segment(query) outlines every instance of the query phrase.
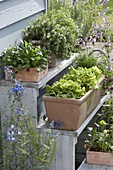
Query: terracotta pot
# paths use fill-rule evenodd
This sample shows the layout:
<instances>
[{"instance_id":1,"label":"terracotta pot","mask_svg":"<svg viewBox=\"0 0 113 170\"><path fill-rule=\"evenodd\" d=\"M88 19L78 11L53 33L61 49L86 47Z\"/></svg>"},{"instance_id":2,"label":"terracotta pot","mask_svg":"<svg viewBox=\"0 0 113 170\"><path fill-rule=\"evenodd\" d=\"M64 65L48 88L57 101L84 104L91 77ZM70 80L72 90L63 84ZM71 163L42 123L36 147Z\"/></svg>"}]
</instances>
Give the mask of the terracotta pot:
<instances>
[{"instance_id":1,"label":"terracotta pot","mask_svg":"<svg viewBox=\"0 0 113 170\"><path fill-rule=\"evenodd\" d=\"M87 150L86 153L86 155L87 163L91 164L95 164L106 165L113 166L113 155L109 153L104 152L100 152Z\"/></svg>"},{"instance_id":2,"label":"terracotta pot","mask_svg":"<svg viewBox=\"0 0 113 170\"><path fill-rule=\"evenodd\" d=\"M61 122L64 124L58 128L60 129L67 130L76 130L80 127L87 117L94 109L98 104L100 100L102 92L102 88L101 88L97 90L91 90L87 92L85 96L84 96L79 99L72 99L68 98L64 99L65 98L60 98L48 96L43 96L43 97L45 104L47 115L50 122L54 120L56 122ZM104 76L100 79L99 84L99 85L103 85Z\"/></svg>"},{"instance_id":3,"label":"terracotta pot","mask_svg":"<svg viewBox=\"0 0 113 170\"><path fill-rule=\"evenodd\" d=\"M24 69L20 71L16 72L14 68L15 77L17 80L22 81L33 82L37 82L44 78L44 76L46 76L48 72L48 64L46 68L46 69L41 71L37 71L37 68L34 68ZM7 73L6 71L5 79L8 80L9 80L8 77Z\"/></svg>"}]
</instances>

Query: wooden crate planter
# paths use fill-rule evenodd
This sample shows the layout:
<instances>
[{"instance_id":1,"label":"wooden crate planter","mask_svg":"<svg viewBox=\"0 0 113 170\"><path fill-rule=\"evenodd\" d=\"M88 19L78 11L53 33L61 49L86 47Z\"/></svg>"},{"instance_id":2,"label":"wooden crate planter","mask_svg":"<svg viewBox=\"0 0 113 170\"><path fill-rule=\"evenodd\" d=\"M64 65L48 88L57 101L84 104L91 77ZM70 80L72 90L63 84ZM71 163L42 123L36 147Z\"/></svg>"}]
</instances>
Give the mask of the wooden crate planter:
<instances>
[{"instance_id":1,"label":"wooden crate planter","mask_svg":"<svg viewBox=\"0 0 113 170\"><path fill-rule=\"evenodd\" d=\"M58 98L49 96L43 96L43 97L45 104L47 115L50 122L54 120L56 122L61 122L64 124L58 128L60 129L67 130L77 130L84 121L88 116L95 108L98 104L100 100L102 92L102 88L101 88L97 90L91 90L87 92L85 96L84 96L79 99L73 99L65 98L67 99L62 98ZM103 85L104 76L100 79L99 84L99 85Z\"/></svg>"},{"instance_id":2,"label":"wooden crate planter","mask_svg":"<svg viewBox=\"0 0 113 170\"><path fill-rule=\"evenodd\" d=\"M32 68L26 69L20 70L22 71L15 72L15 78L20 81L33 82L37 82L44 78L44 76L46 76L48 72L48 64L46 68L46 69L41 71L37 71L37 68ZM7 73L6 71L5 79L8 80L9 80Z\"/></svg>"},{"instance_id":3,"label":"wooden crate planter","mask_svg":"<svg viewBox=\"0 0 113 170\"><path fill-rule=\"evenodd\" d=\"M104 152L100 152L87 150L86 154L87 162L87 163L91 164L95 164L96 165L97 164L102 165L106 165L113 166L113 155L109 153Z\"/></svg>"}]
</instances>

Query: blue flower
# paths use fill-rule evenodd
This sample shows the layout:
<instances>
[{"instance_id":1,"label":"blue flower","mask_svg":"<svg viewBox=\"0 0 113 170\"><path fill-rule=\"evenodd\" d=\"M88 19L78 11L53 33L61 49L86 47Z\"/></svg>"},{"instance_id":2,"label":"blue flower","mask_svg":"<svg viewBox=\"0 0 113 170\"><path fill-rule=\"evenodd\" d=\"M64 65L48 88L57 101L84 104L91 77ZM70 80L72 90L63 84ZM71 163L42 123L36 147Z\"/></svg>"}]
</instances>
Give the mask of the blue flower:
<instances>
[{"instance_id":1,"label":"blue flower","mask_svg":"<svg viewBox=\"0 0 113 170\"><path fill-rule=\"evenodd\" d=\"M103 20L105 21L108 26L111 26L110 22L108 21L105 15L104 16Z\"/></svg>"},{"instance_id":2,"label":"blue flower","mask_svg":"<svg viewBox=\"0 0 113 170\"><path fill-rule=\"evenodd\" d=\"M110 41L110 36L108 36L108 40L106 44L105 43L105 47L110 47L111 46Z\"/></svg>"},{"instance_id":3,"label":"blue flower","mask_svg":"<svg viewBox=\"0 0 113 170\"><path fill-rule=\"evenodd\" d=\"M22 108L20 108L16 110L16 112L18 115L22 115L22 111L25 109Z\"/></svg>"},{"instance_id":4,"label":"blue flower","mask_svg":"<svg viewBox=\"0 0 113 170\"><path fill-rule=\"evenodd\" d=\"M12 88L12 90L14 93L18 93L19 91L23 91L24 89L20 84L16 84L16 87Z\"/></svg>"},{"instance_id":5,"label":"blue flower","mask_svg":"<svg viewBox=\"0 0 113 170\"><path fill-rule=\"evenodd\" d=\"M74 6L76 2L76 0L73 0L72 6Z\"/></svg>"},{"instance_id":6,"label":"blue flower","mask_svg":"<svg viewBox=\"0 0 113 170\"><path fill-rule=\"evenodd\" d=\"M7 136L7 139L8 141L11 140L11 136Z\"/></svg>"},{"instance_id":7,"label":"blue flower","mask_svg":"<svg viewBox=\"0 0 113 170\"><path fill-rule=\"evenodd\" d=\"M38 162L38 169L36 170L42 170L40 169L44 168L44 166L40 164L42 163Z\"/></svg>"},{"instance_id":8,"label":"blue flower","mask_svg":"<svg viewBox=\"0 0 113 170\"><path fill-rule=\"evenodd\" d=\"M11 87L11 91L15 94L19 94L23 95L24 89L20 84L16 84L16 86L12 88Z\"/></svg>"},{"instance_id":9,"label":"blue flower","mask_svg":"<svg viewBox=\"0 0 113 170\"><path fill-rule=\"evenodd\" d=\"M60 122L56 121L54 126L57 128L61 127L63 124L64 123Z\"/></svg>"},{"instance_id":10,"label":"blue flower","mask_svg":"<svg viewBox=\"0 0 113 170\"><path fill-rule=\"evenodd\" d=\"M54 121L52 121L51 123L50 121L49 127L50 129L54 129Z\"/></svg>"},{"instance_id":11,"label":"blue flower","mask_svg":"<svg viewBox=\"0 0 113 170\"><path fill-rule=\"evenodd\" d=\"M102 13L101 11L101 15L105 15L109 8L108 6Z\"/></svg>"},{"instance_id":12,"label":"blue flower","mask_svg":"<svg viewBox=\"0 0 113 170\"><path fill-rule=\"evenodd\" d=\"M9 141L10 140L14 141L15 139L14 134L15 136L14 125L11 125L11 126L7 133L7 140Z\"/></svg>"},{"instance_id":13,"label":"blue flower","mask_svg":"<svg viewBox=\"0 0 113 170\"><path fill-rule=\"evenodd\" d=\"M102 4L100 5L103 6L110 0L104 0Z\"/></svg>"}]
</instances>

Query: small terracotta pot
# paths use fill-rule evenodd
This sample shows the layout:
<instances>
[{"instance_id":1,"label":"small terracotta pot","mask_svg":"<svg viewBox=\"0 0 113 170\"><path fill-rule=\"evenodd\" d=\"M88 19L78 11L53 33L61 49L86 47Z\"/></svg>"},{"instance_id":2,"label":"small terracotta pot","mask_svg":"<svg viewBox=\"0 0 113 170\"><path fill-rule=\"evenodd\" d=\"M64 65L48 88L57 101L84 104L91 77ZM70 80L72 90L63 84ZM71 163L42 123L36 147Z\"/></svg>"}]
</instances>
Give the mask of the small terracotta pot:
<instances>
[{"instance_id":1,"label":"small terracotta pot","mask_svg":"<svg viewBox=\"0 0 113 170\"><path fill-rule=\"evenodd\" d=\"M100 152L87 150L86 153L86 155L87 163L91 164L95 164L96 166L96 164L105 165L113 166L113 155L109 153L104 152Z\"/></svg>"},{"instance_id":2,"label":"small terracotta pot","mask_svg":"<svg viewBox=\"0 0 113 170\"><path fill-rule=\"evenodd\" d=\"M37 71L37 68L34 68L24 69L20 71L16 72L16 69L14 69L15 78L20 81L33 82L37 82L44 78L47 74L48 72L48 64L46 68L46 69L41 71ZM5 74L5 79L8 80L9 80L7 72Z\"/></svg>"}]
</instances>

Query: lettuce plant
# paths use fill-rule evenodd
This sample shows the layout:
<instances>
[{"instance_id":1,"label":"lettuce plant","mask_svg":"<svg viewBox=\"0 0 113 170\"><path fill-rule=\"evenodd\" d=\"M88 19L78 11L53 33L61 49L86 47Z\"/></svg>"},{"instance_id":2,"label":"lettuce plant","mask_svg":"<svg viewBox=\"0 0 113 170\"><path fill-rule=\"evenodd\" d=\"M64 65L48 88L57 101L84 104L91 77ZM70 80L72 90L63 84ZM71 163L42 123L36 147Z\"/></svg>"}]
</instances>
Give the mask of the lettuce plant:
<instances>
[{"instance_id":1,"label":"lettuce plant","mask_svg":"<svg viewBox=\"0 0 113 170\"><path fill-rule=\"evenodd\" d=\"M102 74L101 75L101 70L95 66L93 67L88 69L86 68L80 67L76 69L70 66L69 73L65 74L60 80L55 82L52 86L46 85L46 95L48 96L52 96L64 98L80 98L85 95L85 93L91 89L95 89L99 88L97 84L97 83L100 78Z\"/></svg>"}]
</instances>

